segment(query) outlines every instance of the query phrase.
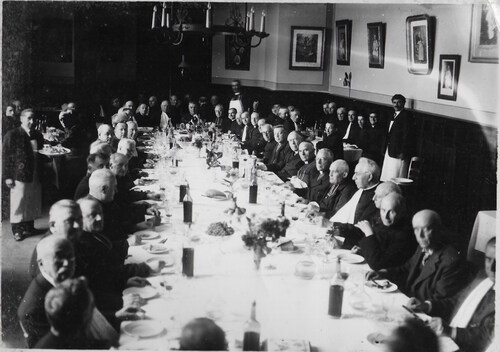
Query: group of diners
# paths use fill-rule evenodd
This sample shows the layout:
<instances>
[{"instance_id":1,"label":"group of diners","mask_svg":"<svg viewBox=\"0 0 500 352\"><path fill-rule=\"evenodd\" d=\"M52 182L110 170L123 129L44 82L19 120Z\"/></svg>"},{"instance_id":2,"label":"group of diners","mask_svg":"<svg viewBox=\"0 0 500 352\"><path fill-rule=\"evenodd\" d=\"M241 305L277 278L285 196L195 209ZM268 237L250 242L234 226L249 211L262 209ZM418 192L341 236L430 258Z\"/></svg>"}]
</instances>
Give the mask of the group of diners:
<instances>
[{"instance_id":1,"label":"group of diners","mask_svg":"<svg viewBox=\"0 0 500 352\"><path fill-rule=\"evenodd\" d=\"M382 277L390 279L410 298L409 308L435 316L430 326L436 334L446 334L453 338L463 351L483 351L492 343L494 326L495 239L490 240L485 250L485 269L475 274L448 240L439 214L427 208L410 215L400 187L386 178L382 183L380 162L390 155L390 142L384 141L372 156L368 151L353 167L343 159L343 142L363 145L365 125L352 110L344 123L346 110L339 107L337 117L331 116L336 109L334 103L327 103L324 119L317 119L324 132L323 139L314 145L305 135L300 110L287 106L273 106L273 116L261 117L257 103L247 110L238 84L233 86L236 95L230 100L227 118L223 113L224 108L214 97L200 105L190 100L185 114L171 112L175 96L161 103L155 118L151 97L148 106L139 105L136 115L131 101L118 108L107 123L98 124L94 129L82 126L74 103L69 103L59 116L62 126L71 126L66 132L76 149L87 147L87 171L76 187L73 200L65 199L53 203L49 215L49 230L35 247L30 265L32 280L18 309L19 320L30 348L105 348L117 345L120 321L140 318L143 300L137 295L121 297L125 287L148 285L146 277L162 268L145 264L124 264L128 253L127 235L149 227L144 215L151 215L154 222L160 219L156 208L137 200L160 199L158 194L133 190L134 180L142 176L146 155L138 151L138 127L148 126L166 130L179 124L199 125L208 121L224 133L230 133L240 140L242 147L261 159L260 168L275 173L300 197L299 201L308 205L311 216L323 216L331 221L334 234L343 238L343 247L363 256L373 271L368 273L368 279ZM34 113L30 108L20 111L20 126L11 130L4 139L4 179L11 192L11 225L16 241L33 234L35 213L33 208L31 189L34 185L35 163L33 139L40 148L40 135L32 129ZM202 333L182 340L186 349L207 349L205 335L218 337L214 343L218 349L226 349L224 332L207 318L191 323ZM370 127L376 131L376 116L370 116ZM396 105L405 97L395 96ZM404 161L407 155L397 155Z\"/></svg>"}]
</instances>

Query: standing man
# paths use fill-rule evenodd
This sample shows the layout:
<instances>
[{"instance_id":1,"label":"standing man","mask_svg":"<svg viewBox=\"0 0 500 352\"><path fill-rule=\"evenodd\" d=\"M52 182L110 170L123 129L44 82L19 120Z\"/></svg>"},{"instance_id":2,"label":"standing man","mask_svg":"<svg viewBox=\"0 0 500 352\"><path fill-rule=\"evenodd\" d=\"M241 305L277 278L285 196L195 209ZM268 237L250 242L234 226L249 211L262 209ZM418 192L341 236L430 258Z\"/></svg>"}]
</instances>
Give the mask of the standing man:
<instances>
[{"instance_id":1,"label":"standing man","mask_svg":"<svg viewBox=\"0 0 500 352\"><path fill-rule=\"evenodd\" d=\"M248 104L246 104L246 101L244 96L241 91L241 82L238 80L233 80L231 85L232 85L233 96L232 97L229 104L229 109L234 108L237 112L237 116L240 116L242 112L247 111L248 107Z\"/></svg>"},{"instance_id":2,"label":"standing man","mask_svg":"<svg viewBox=\"0 0 500 352\"><path fill-rule=\"evenodd\" d=\"M8 188L10 188L10 220L12 228L12 232L16 241L21 241L26 237L33 235L35 231L34 224L34 220L41 215L41 185L39 180L38 163L38 151L43 144L43 138L40 133L31 129L33 123L34 113L32 109L26 109L21 112L20 116L21 126L8 131L3 140L3 177Z\"/></svg>"},{"instance_id":3,"label":"standing man","mask_svg":"<svg viewBox=\"0 0 500 352\"><path fill-rule=\"evenodd\" d=\"M413 156L414 138L414 124L409 112L404 109L406 101L405 97L400 94L396 94L391 98L395 112L393 118L389 124L386 140L386 148L381 177L382 181L390 180L396 177L406 177L408 170L410 158Z\"/></svg>"}]
</instances>

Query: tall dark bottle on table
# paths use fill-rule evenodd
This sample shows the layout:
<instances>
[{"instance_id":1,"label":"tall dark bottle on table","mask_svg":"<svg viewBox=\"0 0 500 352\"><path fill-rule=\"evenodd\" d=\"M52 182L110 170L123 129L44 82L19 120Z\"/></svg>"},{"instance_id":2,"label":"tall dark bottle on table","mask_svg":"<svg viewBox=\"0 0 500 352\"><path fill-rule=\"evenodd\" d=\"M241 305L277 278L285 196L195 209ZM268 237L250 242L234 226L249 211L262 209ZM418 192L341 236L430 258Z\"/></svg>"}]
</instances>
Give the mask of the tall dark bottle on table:
<instances>
[{"instance_id":1,"label":"tall dark bottle on table","mask_svg":"<svg viewBox=\"0 0 500 352\"><path fill-rule=\"evenodd\" d=\"M257 202L257 195L258 191L257 178L256 168L252 166L250 173L250 177L249 196L249 203L254 204L258 203Z\"/></svg>"},{"instance_id":2,"label":"tall dark bottle on table","mask_svg":"<svg viewBox=\"0 0 500 352\"><path fill-rule=\"evenodd\" d=\"M188 186L188 183L185 177L184 178L184 179L180 185L179 190L179 202L183 202L186 194L186 190Z\"/></svg>"},{"instance_id":3,"label":"tall dark bottle on table","mask_svg":"<svg viewBox=\"0 0 500 352\"><path fill-rule=\"evenodd\" d=\"M256 319L256 303L257 302L253 301L251 309L251 316L249 320L245 324L244 330L243 345L243 351L260 351L260 323Z\"/></svg>"},{"instance_id":4,"label":"tall dark bottle on table","mask_svg":"<svg viewBox=\"0 0 500 352\"><path fill-rule=\"evenodd\" d=\"M192 197L191 199L189 185L188 183L186 186L186 193L183 200L183 215L184 223L192 223L193 202Z\"/></svg>"},{"instance_id":5,"label":"tall dark bottle on table","mask_svg":"<svg viewBox=\"0 0 500 352\"><path fill-rule=\"evenodd\" d=\"M344 277L341 271L341 262L340 258L337 258L337 266L336 273L332 280L329 291L329 299L328 314L334 318L339 319L342 314L342 307L344 288Z\"/></svg>"}]
</instances>

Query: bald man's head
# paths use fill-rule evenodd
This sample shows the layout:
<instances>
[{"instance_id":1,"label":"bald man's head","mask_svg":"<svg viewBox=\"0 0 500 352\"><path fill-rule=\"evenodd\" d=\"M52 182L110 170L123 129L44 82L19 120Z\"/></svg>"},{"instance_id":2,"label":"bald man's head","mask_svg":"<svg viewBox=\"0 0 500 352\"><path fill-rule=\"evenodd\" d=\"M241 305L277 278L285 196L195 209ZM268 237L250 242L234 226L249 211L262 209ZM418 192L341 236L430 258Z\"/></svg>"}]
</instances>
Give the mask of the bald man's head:
<instances>
[{"instance_id":1,"label":"bald man's head","mask_svg":"<svg viewBox=\"0 0 500 352\"><path fill-rule=\"evenodd\" d=\"M307 141L304 141L300 143L299 148L299 155L301 159L304 163L308 163L313 161L315 157L314 150L314 146L311 142Z\"/></svg>"},{"instance_id":2,"label":"bald man's head","mask_svg":"<svg viewBox=\"0 0 500 352\"><path fill-rule=\"evenodd\" d=\"M348 164L345 160L339 159L337 160L336 160L332 163L331 164L329 168L330 171L329 176L329 181L332 185L336 185L340 184L346 180L349 173L349 166Z\"/></svg>"},{"instance_id":3,"label":"bald man's head","mask_svg":"<svg viewBox=\"0 0 500 352\"><path fill-rule=\"evenodd\" d=\"M82 228L82 218L80 209L78 205L75 201L68 199L64 199L58 201L51 206L49 213L49 226L50 232L54 235L59 235L69 239L70 241L74 242L78 240L81 234Z\"/></svg>"},{"instance_id":4,"label":"bald man's head","mask_svg":"<svg viewBox=\"0 0 500 352\"><path fill-rule=\"evenodd\" d=\"M414 215L412 220L412 224L414 231L416 239L420 246L423 250L430 249L435 249L441 242L441 230L442 224L441 219L438 213L432 210L425 209L419 212Z\"/></svg>"},{"instance_id":5,"label":"bald man's head","mask_svg":"<svg viewBox=\"0 0 500 352\"><path fill-rule=\"evenodd\" d=\"M406 214L406 203L404 198L401 194L395 193L390 193L381 200L380 212L380 216L384 225L388 227L397 224Z\"/></svg>"},{"instance_id":6,"label":"bald man's head","mask_svg":"<svg viewBox=\"0 0 500 352\"><path fill-rule=\"evenodd\" d=\"M48 275L57 284L73 276L75 268L75 256L73 247L70 241L62 236L56 235L53 235L42 238L36 247L37 257L37 261L40 271Z\"/></svg>"},{"instance_id":7,"label":"bald man's head","mask_svg":"<svg viewBox=\"0 0 500 352\"><path fill-rule=\"evenodd\" d=\"M110 170L106 169L101 169L93 172L89 179L89 195L90 195L98 200L103 203L110 203L114 198L116 190L116 180L114 174Z\"/></svg>"},{"instance_id":8,"label":"bald man's head","mask_svg":"<svg viewBox=\"0 0 500 352\"><path fill-rule=\"evenodd\" d=\"M330 149L325 148L321 148L318 152L316 156L316 166L317 170L321 173L328 172L330 166L333 160L333 154Z\"/></svg>"},{"instance_id":9,"label":"bald man's head","mask_svg":"<svg viewBox=\"0 0 500 352\"><path fill-rule=\"evenodd\" d=\"M288 134L287 139L288 142L290 147L293 152L298 152L300 143L303 141L303 138L298 132L294 131L293 131Z\"/></svg>"},{"instance_id":10,"label":"bald man's head","mask_svg":"<svg viewBox=\"0 0 500 352\"><path fill-rule=\"evenodd\" d=\"M121 177L125 176L128 172L128 165L129 159L124 155L120 153L115 153L111 155L110 160L110 171L117 177Z\"/></svg>"}]
</instances>

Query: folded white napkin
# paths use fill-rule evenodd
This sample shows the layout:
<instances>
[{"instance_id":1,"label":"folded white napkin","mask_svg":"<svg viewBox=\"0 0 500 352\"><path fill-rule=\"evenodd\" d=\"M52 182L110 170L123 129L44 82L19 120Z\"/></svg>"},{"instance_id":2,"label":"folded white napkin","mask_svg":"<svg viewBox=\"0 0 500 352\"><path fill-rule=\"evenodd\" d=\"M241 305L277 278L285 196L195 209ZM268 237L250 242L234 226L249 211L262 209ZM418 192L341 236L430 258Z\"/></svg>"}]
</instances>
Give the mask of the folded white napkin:
<instances>
[{"instance_id":1,"label":"folded white napkin","mask_svg":"<svg viewBox=\"0 0 500 352\"><path fill-rule=\"evenodd\" d=\"M298 189L302 189L307 188L307 184L303 181L298 178L299 177L293 176L292 176L290 180L290 182L294 188Z\"/></svg>"}]
</instances>

